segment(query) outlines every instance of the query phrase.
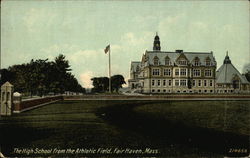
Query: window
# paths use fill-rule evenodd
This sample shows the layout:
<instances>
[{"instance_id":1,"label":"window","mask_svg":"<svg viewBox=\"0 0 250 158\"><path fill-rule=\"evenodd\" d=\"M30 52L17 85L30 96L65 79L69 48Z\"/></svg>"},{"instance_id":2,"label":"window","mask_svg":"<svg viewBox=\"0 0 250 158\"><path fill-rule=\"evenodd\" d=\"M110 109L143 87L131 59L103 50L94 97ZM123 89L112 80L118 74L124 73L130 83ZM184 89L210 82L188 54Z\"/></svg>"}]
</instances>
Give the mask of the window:
<instances>
[{"instance_id":1,"label":"window","mask_svg":"<svg viewBox=\"0 0 250 158\"><path fill-rule=\"evenodd\" d=\"M175 80L175 86L179 86L179 80Z\"/></svg>"},{"instance_id":2,"label":"window","mask_svg":"<svg viewBox=\"0 0 250 158\"><path fill-rule=\"evenodd\" d=\"M155 92L154 88L153 90L152 88L152 92Z\"/></svg>"},{"instance_id":3,"label":"window","mask_svg":"<svg viewBox=\"0 0 250 158\"><path fill-rule=\"evenodd\" d=\"M172 84L172 80L169 80L168 85L171 86Z\"/></svg>"},{"instance_id":4,"label":"window","mask_svg":"<svg viewBox=\"0 0 250 158\"><path fill-rule=\"evenodd\" d=\"M204 86L207 86L207 80L204 80Z\"/></svg>"},{"instance_id":5,"label":"window","mask_svg":"<svg viewBox=\"0 0 250 158\"><path fill-rule=\"evenodd\" d=\"M186 86L187 83L186 80L180 80L180 86Z\"/></svg>"},{"instance_id":6,"label":"window","mask_svg":"<svg viewBox=\"0 0 250 158\"><path fill-rule=\"evenodd\" d=\"M200 64L199 60L195 60L194 63L195 66L199 66Z\"/></svg>"},{"instance_id":7,"label":"window","mask_svg":"<svg viewBox=\"0 0 250 158\"><path fill-rule=\"evenodd\" d=\"M158 57L154 57L154 65L158 66L159 64L159 58Z\"/></svg>"},{"instance_id":8,"label":"window","mask_svg":"<svg viewBox=\"0 0 250 158\"><path fill-rule=\"evenodd\" d=\"M198 80L198 86L201 87L201 80Z\"/></svg>"},{"instance_id":9,"label":"window","mask_svg":"<svg viewBox=\"0 0 250 158\"><path fill-rule=\"evenodd\" d=\"M205 70L205 76L207 77L211 77L212 75L212 71L210 70Z\"/></svg>"},{"instance_id":10,"label":"window","mask_svg":"<svg viewBox=\"0 0 250 158\"><path fill-rule=\"evenodd\" d=\"M157 76L161 75L160 74L160 70L158 69L152 69L153 73L152 71L152 75Z\"/></svg>"},{"instance_id":11,"label":"window","mask_svg":"<svg viewBox=\"0 0 250 158\"><path fill-rule=\"evenodd\" d=\"M152 80L152 86L156 85L155 84L155 80Z\"/></svg>"},{"instance_id":12,"label":"window","mask_svg":"<svg viewBox=\"0 0 250 158\"><path fill-rule=\"evenodd\" d=\"M160 92L160 89L158 89L158 92Z\"/></svg>"},{"instance_id":13,"label":"window","mask_svg":"<svg viewBox=\"0 0 250 158\"><path fill-rule=\"evenodd\" d=\"M193 76L196 77L201 75L201 71L198 69L194 69L193 72Z\"/></svg>"},{"instance_id":14,"label":"window","mask_svg":"<svg viewBox=\"0 0 250 158\"><path fill-rule=\"evenodd\" d=\"M10 92L7 92L6 101L9 101L10 99Z\"/></svg>"},{"instance_id":15,"label":"window","mask_svg":"<svg viewBox=\"0 0 250 158\"><path fill-rule=\"evenodd\" d=\"M166 89L164 89L163 92L166 92Z\"/></svg>"},{"instance_id":16,"label":"window","mask_svg":"<svg viewBox=\"0 0 250 158\"><path fill-rule=\"evenodd\" d=\"M210 80L210 85L212 88L213 84L213 80Z\"/></svg>"},{"instance_id":17,"label":"window","mask_svg":"<svg viewBox=\"0 0 250 158\"><path fill-rule=\"evenodd\" d=\"M166 86L166 80L163 80L163 86Z\"/></svg>"},{"instance_id":18,"label":"window","mask_svg":"<svg viewBox=\"0 0 250 158\"><path fill-rule=\"evenodd\" d=\"M187 61L185 60L180 60L178 61L179 65L187 65Z\"/></svg>"},{"instance_id":19,"label":"window","mask_svg":"<svg viewBox=\"0 0 250 158\"><path fill-rule=\"evenodd\" d=\"M5 92L2 92L2 101L3 101L5 96Z\"/></svg>"},{"instance_id":20,"label":"window","mask_svg":"<svg viewBox=\"0 0 250 158\"><path fill-rule=\"evenodd\" d=\"M157 82L158 87L159 85L160 87L161 82L159 79Z\"/></svg>"},{"instance_id":21,"label":"window","mask_svg":"<svg viewBox=\"0 0 250 158\"><path fill-rule=\"evenodd\" d=\"M196 83L194 79L193 82L193 86L196 86Z\"/></svg>"},{"instance_id":22,"label":"window","mask_svg":"<svg viewBox=\"0 0 250 158\"><path fill-rule=\"evenodd\" d=\"M175 69L175 76L179 76L179 69Z\"/></svg>"},{"instance_id":23,"label":"window","mask_svg":"<svg viewBox=\"0 0 250 158\"><path fill-rule=\"evenodd\" d=\"M182 76L186 76L186 73L187 75L186 69L180 69L180 75Z\"/></svg>"},{"instance_id":24,"label":"window","mask_svg":"<svg viewBox=\"0 0 250 158\"><path fill-rule=\"evenodd\" d=\"M136 68L136 72L139 72L139 68L140 69L138 65Z\"/></svg>"},{"instance_id":25,"label":"window","mask_svg":"<svg viewBox=\"0 0 250 158\"><path fill-rule=\"evenodd\" d=\"M211 60L210 59L206 59L205 64L206 66L210 66L211 64Z\"/></svg>"},{"instance_id":26,"label":"window","mask_svg":"<svg viewBox=\"0 0 250 158\"><path fill-rule=\"evenodd\" d=\"M233 87L234 89L238 89L239 87L239 82L240 84L239 80L233 80Z\"/></svg>"},{"instance_id":27,"label":"window","mask_svg":"<svg viewBox=\"0 0 250 158\"><path fill-rule=\"evenodd\" d=\"M169 69L164 69L164 76L170 76L171 74L171 70Z\"/></svg>"},{"instance_id":28,"label":"window","mask_svg":"<svg viewBox=\"0 0 250 158\"><path fill-rule=\"evenodd\" d=\"M167 65L167 66L171 64L170 61L170 59L169 58L165 58L165 65Z\"/></svg>"}]
</instances>

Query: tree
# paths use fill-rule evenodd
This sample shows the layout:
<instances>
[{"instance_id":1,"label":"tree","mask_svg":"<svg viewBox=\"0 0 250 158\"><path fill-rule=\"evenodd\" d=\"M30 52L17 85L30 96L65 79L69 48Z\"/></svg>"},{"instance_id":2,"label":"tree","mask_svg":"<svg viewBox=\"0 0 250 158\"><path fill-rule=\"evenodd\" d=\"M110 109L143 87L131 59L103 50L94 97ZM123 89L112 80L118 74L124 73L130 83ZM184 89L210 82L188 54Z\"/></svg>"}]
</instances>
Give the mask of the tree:
<instances>
[{"instance_id":1,"label":"tree","mask_svg":"<svg viewBox=\"0 0 250 158\"><path fill-rule=\"evenodd\" d=\"M1 84L9 80L14 86L16 91L32 95L41 95L39 96L45 95L51 92L54 92L54 94L61 93L61 94L66 91L81 92L85 92L85 90L78 82L74 75L70 74L71 69L69 69L70 66L68 60L66 60L64 55L60 54L54 61L49 62L48 59L42 60L43 59L33 60L33 59L28 63L17 65L10 66L8 69L2 69L1 72L2 77L1 78Z\"/></svg>"},{"instance_id":2,"label":"tree","mask_svg":"<svg viewBox=\"0 0 250 158\"><path fill-rule=\"evenodd\" d=\"M58 85L57 83L57 88L58 88L61 94L65 92L65 90L66 90L64 86L66 83L66 82L65 78L68 71L70 71L72 70L68 68L70 67L68 60L65 60L65 56L61 54L59 56L55 58L55 65L57 70L57 74L56 79L59 83Z\"/></svg>"},{"instance_id":3,"label":"tree","mask_svg":"<svg viewBox=\"0 0 250 158\"><path fill-rule=\"evenodd\" d=\"M1 85L8 81L11 82L12 82L12 81L14 78L14 74L10 71L7 69L4 69L0 70L0 85Z\"/></svg>"},{"instance_id":4,"label":"tree","mask_svg":"<svg viewBox=\"0 0 250 158\"><path fill-rule=\"evenodd\" d=\"M95 77L91 79L92 81L93 86L94 86L92 90L92 92L106 92L108 90L109 84L109 78L107 77Z\"/></svg>"},{"instance_id":5,"label":"tree","mask_svg":"<svg viewBox=\"0 0 250 158\"><path fill-rule=\"evenodd\" d=\"M114 89L117 93L119 89L123 87L122 86L123 84L127 84L126 83L123 76L121 75L115 75L111 77L111 84L112 88L111 88L113 92Z\"/></svg>"}]
</instances>

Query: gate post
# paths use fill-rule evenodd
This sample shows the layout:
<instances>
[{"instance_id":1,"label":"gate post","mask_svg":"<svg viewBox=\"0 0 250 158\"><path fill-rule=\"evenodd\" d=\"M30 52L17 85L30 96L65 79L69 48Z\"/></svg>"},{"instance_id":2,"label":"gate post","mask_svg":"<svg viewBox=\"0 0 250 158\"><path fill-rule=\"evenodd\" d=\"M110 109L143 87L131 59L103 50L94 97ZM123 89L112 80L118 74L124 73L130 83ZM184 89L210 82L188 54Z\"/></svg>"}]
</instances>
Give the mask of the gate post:
<instances>
[{"instance_id":1,"label":"gate post","mask_svg":"<svg viewBox=\"0 0 250 158\"><path fill-rule=\"evenodd\" d=\"M10 116L12 114L13 106L13 89L14 91L13 85L12 85L8 82L4 83L1 87L1 102L0 115L5 116Z\"/></svg>"}]
</instances>

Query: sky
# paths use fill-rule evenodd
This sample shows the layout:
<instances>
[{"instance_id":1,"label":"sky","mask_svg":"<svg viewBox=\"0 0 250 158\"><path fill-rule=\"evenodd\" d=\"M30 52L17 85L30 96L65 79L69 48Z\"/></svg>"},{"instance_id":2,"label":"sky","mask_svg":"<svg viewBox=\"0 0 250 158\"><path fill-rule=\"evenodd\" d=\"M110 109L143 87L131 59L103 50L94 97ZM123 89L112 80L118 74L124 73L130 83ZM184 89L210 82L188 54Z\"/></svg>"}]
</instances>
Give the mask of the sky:
<instances>
[{"instance_id":1,"label":"sky","mask_svg":"<svg viewBox=\"0 0 250 158\"><path fill-rule=\"evenodd\" d=\"M217 62L217 69L221 66L227 51L235 67L242 72L245 65L250 64L250 50L249 45L250 41L249 24L249 1L235 1L162 1L144 0L132 1L113 1L109 0L103 1L88 1L84 0L80 1L38 0L23 1L5 0L1 2L1 68L7 68L14 64L28 63L32 59L47 59L52 60L60 54L64 54L71 65L72 72L83 87L88 88L92 86L90 78L95 77L108 76L108 55L104 53L104 49L109 43L111 46L111 59L112 75L116 74L120 74L124 76L126 80L129 78L130 65L131 61L140 61L143 53L147 50L152 50L154 37L157 31L161 41L161 49L164 51L174 51L178 49L194 52L213 52Z\"/></svg>"}]
</instances>

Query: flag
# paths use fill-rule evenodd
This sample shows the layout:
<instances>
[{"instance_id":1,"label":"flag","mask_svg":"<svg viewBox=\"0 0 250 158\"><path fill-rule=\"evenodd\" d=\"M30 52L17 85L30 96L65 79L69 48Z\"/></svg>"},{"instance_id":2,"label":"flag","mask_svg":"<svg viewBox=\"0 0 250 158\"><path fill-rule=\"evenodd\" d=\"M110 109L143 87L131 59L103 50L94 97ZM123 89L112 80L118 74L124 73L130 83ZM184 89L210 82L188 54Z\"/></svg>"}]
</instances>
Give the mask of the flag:
<instances>
[{"instance_id":1,"label":"flag","mask_svg":"<svg viewBox=\"0 0 250 158\"><path fill-rule=\"evenodd\" d=\"M110 49L110 45L109 45L104 49L105 55Z\"/></svg>"}]
</instances>

